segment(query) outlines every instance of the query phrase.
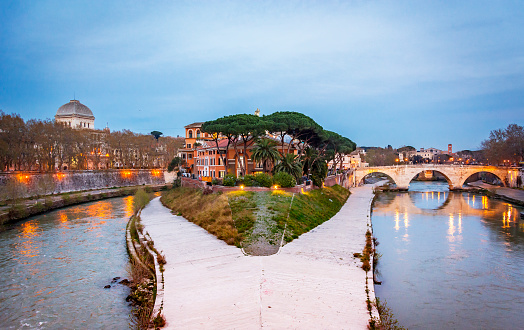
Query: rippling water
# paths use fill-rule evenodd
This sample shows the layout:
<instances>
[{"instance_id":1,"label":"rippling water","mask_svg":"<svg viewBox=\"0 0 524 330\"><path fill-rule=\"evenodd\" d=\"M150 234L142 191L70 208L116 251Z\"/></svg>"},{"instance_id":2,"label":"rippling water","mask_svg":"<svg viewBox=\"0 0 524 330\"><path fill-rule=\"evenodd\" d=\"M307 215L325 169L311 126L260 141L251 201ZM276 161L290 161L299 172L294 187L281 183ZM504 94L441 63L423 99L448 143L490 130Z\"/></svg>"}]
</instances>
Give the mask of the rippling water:
<instances>
[{"instance_id":1,"label":"rippling water","mask_svg":"<svg viewBox=\"0 0 524 330\"><path fill-rule=\"evenodd\" d=\"M414 329L511 329L522 328L524 320L524 222L518 215L523 209L504 202L473 194L448 192L444 183L419 182L411 185L409 193L386 193L378 195L374 205L372 218L374 233L380 243L376 250L381 254L378 269L382 285L375 285L376 296L387 302L401 325Z\"/></svg>"},{"instance_id":2,"label":"rippling water","mask_svg":"<svg viewBox=\"0 0 524 330\"><path fill-rule=\"evenodd\" d=\"M124 301L130 290L122 285L114 285L109 289L103 289L115 277L127 277L128 260L125 242L125 229L127 221L132 212L132 197L111 199L70 207L34 217L14 226L0 234L0 328L16 329L20 328L65 329L81 328L129 329L130 306Z\"/></svg>"}]
</instances>

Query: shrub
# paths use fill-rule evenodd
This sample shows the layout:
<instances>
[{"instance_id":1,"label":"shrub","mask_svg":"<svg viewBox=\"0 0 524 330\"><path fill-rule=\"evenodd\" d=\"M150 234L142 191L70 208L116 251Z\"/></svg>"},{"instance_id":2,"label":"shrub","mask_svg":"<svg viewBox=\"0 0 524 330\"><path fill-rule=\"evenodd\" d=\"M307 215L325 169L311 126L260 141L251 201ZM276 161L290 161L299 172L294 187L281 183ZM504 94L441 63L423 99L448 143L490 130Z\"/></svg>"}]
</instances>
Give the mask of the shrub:
<instances>
[{"instance_id":1,"label":"shrub","mask_svg":"<svg viewBox=\"0 0 524 330\"><path fill-rule=\"evenodd\" d=\"M255 175L255 179L258 184L258 186L265 187L271 187L273 183L273 179L272 178L269 174L263 173L259 173Z\"/></svg>"},{"instance_id":2,"label":"shrub","mask_svg":"<svg viewBox=\"0 0 524 330\"><path fill-rule=\"evenodd\" d=\"M275 184L281 187L285 188L289 187L293 187L296 185L296 181L294 177L292 175L285 172L278 172L273 176L273 180Z\"/></svg>"},{"instance_id":3,"label":"shrub","mask_svg":"<svg viewBox=\"0 0 524 330\"><path fill-rule=\"evenodd\" d=\"M143 208L149 203L150 199L150 195L142 189L138 189L134 196L133 201L133 209L135 213L136 214L139 210Z\"/></svg>"},{"instance_id":4,"label":"shrub","mask_svg":"<svg viewBox=\"0 0 524 330\"><path fill-rule=\"evenodd\" d=\"M213 178L211 183L213 184L211 185L217 185L221 184L221 181L223 181L216 178Z\"/></svg>"},{"instance_id":5,"label":"shrub","mask_svg":"<svg viewBox=\"0 0 524 330\"><path fill-rule=\"evenodd\" d=\"M243 178L244 185L248 187L251 187L259 185L254 175L245 175Z\"/></svg>"},{"instance_id":6,"label":"shrub","mask_svg":"<svg viewBox=\"0 0 524 330\"><path fill-rule=\"evenodd\" d=\"M225 176L223 180L223 185L226 186L235 186L236 184L236 176L232 174L229 174Z\"/></svg>"}]
</instances>

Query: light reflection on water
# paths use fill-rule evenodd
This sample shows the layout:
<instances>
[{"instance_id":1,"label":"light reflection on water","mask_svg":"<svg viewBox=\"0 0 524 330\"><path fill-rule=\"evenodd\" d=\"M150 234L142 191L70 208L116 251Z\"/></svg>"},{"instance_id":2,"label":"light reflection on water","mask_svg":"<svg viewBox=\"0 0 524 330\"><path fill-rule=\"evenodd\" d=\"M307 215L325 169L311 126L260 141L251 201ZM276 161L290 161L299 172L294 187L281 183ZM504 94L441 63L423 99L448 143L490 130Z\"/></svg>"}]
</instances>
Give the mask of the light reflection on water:
<instances>
[{"instance_id":1,"label":"light reflection on water","mask_svg":"<svg viewBox=\"0 0 524 330\"><path fill-rule=\"evenodd\" d=\"M15 329L28 327L45 328L97 328L128 329L130 308L124 298L129 294L129 289L121 285L114 285L109 289L102 288L111 282L113 277L128 277L127 269L128 261L125 245L125 227L133 197L126 197L95 202L66 208L31 218L0 233L0 324L0 328Z\"/></svg>"},{"instance_id":2,"label":"light reflection on water","mask_svg":"<svg viewBox=\"0 0 524 330\"><path fill-rule=\"evenodd\" d=\"M524 220L519 219L522 209L507 203L468 193L438 192L442 187L437 186L435 193L421 191L433 189L434 183L421 183L414 192L380 194L374 203L372 219L374 234L380 243L376 251L382 254L378 268L381 285L375 285L376 294L379 298L387 300L389 306L402 325L412 329L506 329L520 327L524 321L522 310L524 299Z\"/></svg>"}]
</instances>

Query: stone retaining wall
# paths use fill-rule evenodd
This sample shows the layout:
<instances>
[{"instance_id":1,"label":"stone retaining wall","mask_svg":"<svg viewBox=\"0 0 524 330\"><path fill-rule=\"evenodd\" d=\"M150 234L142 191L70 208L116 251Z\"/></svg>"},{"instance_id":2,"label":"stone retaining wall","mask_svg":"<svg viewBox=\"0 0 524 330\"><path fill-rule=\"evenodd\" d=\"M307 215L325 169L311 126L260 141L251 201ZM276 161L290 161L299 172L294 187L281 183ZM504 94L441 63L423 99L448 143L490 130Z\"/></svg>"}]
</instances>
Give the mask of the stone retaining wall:
<instances>
[{"instance_id":1,"label":"stone retaining wall","mask_svg":"<svg viewBox=\"0 0 524 330\"><path fill-rule=\"evenodd\" d=\"M156 185L165 183L164 170L104 170L102 171L66 171L58 173L6 173L0 174L0 200L16 198L25 198L35 196L96 189L144 185Z\"/></svg>"}]
</instances>

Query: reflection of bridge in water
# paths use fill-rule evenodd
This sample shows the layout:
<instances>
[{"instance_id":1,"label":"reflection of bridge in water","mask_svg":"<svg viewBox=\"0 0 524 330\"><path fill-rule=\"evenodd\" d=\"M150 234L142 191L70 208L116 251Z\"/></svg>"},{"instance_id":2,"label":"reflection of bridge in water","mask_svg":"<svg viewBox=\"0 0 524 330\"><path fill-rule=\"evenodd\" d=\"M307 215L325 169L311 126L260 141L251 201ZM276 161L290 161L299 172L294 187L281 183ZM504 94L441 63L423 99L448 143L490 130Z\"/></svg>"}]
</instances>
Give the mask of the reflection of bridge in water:
<instances>
[{"instance_id":1,"label":"reflection of bridge in water","mask_svg":"<svg viewBox=\"0 0 524 330\"><path fill-rule=\"evenodd\" d=\"M517 179L521 173L519 168L514 168L491 166L461 165L416 164L416 165L383 166L377 167L370 167L356 168L353 173L352 181L353 185L359 185L366 176L372 173L381 173L390 177L395 183L399 189L408 189L410 183L419 173L427 171L434 171L440 173L448 182L450 189L461 188L467 179L476 173L485 172L490 173L496 176L506 185L513 187L517 187Z\"/></svg>"},{"instance_id":2,"label":"reflection of bridge in water","mask_svg":"<svg viewBox=\"0 0 524 330\"><path fill-rule=\"evenodd\" d=\"M466 193L440 192L411 192L409 193L397 193L393 199L389 200L385 200L377 199L375 202L378 207L373 209L373 214L394 214L397 225L402 220L405 224L409 224L409 215L421 214L426 215L434 215L449 216L451 221L456 216L458 221L467 216L475 216L485 218L495 218L500 216L503 227L509 226L509 222L518 222L520 215L517 209L508 203L490 201L488 197ZM417 206L422 204L433 205L435 208L424 208Z\"/></svg>"}]
</instances>

